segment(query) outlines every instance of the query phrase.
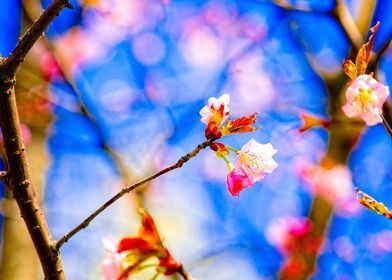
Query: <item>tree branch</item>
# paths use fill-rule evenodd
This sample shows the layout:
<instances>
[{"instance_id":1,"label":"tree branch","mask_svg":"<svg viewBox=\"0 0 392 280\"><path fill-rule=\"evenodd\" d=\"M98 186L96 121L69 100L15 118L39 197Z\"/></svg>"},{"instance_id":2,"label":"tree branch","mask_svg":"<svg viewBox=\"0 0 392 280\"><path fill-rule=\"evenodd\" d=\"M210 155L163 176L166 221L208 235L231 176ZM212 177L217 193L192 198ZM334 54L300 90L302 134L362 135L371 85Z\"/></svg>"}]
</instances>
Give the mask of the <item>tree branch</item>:
<instances>
[{"instance_id":1,"label":"tree branch","mask_svg":"<svg viewBox=\"0 0 392 280\"><path fill-rule=\"evenodd\" d=\"M66 7L72 9L72 5L66 0L54 0L42 14L26 32L20 39L19 42L12 52L10 56L4 62L7 66L7 70L11 72L11 73L15 73L20 64L22 63L28 52L43 33L49 25L59 13L62 9Z\"/></svg>"},{"instance_id":2,"label":"tree branch","mask_svg":"<svg viewBox=\"0 0 392 280\"><path fill-rule=\"evenodd\" d=\"M13 51L8 58L0 58L0 125L2 132L6 157L7 173L5 180L6 185L12 192L17 203L41 262L41 265L46 279L65 279L65 277L60 256L47 225L42 209L31 182L31 177L24 144L21 135L20 123L18 113L14 89L15 81L15 73L29 51L47 27L64 7L73 8L66 0L54 0L33 25L26 31Z\"/></svg>"},{"instance_id":3,"label":"tree branch","mask_svg":"<svg viewBox=\"0 0 392 280\"><path fill-rule=\"evenodd\" d=\"M45 274L46 279L65 279L63 271L60 257L55 247L55 243L50 233L37 197L31 182L30 173L24 144L21 136L20 125L16 104L15 95L13 87L6 89L4 80L0 78L0 125L2 130L8 170L6 180L7 187L11 190L20 210L38 254Z\"/></svg>"},{"instance_id":4,"label":"tree branch","mask_svg":"<svg viewBox=\"0 0 392 280\"><path fill-rule=\"evenodd\" d=\"M310 232L293 240L293 251L289 253L284 265L279 272L278 279L283 280L290 279L303 280L308 279L315 271L317 261L333 212L333 203L324 198L321 194L316 194L313 199L308 218L311 223L311 227ZM341 109L342 103L341 94L346 85L346 78L343 71L339 71L336 76L323 77L326 84L329 103L329 107L328 114L331 120L328 132L328 148L322 162L320 162L320 167L324 164L333 165L346 165L351 152L359 138L364 126L360 126L352 125L353 121L345 117ZM360 48L363 42L363 37L350 13L342 0L336 0L334 9L331 14L337 19L350 42L351 46L351 54L355 54Z\"/></svg>"},{"instance_id":5,"label":"tree branch","mask_svg":"<svg viewBox=\"0 0 392 280\"><path fill-rule=\"evenodd\" d=\"M387 52L391 45L392 38L391 34L390 34L387 39L376 54L373 56L369 62L368 69L372 72L374 72L377 77L378 71L378 65L380 61L386 52Z\"/></svg>"},{"instance_id":6,"label":"tree branch","mask_svg":"<svg viewBox=\"0 0 392 280\"><path fill-rule=\"evenodd\" d=\"M197 146L195 149L179 159L176 163L143 179L131 185L124 188L101 206L91 214L83 221L73 229L57 241L56 248L59 250L63 244L69 240L73 236L81 230L87 227L94 218L95 218L102 212L120 198L124 195L134 190L140 186L157 178L175 169L182 167L184 163L185 163L198 154L199 152L207 147L217 139L215 138L210 138L205 141Z\"/></svg>"},{"instance_id":7,"label":"tree branch","mask_svg":"<svg viewBox=\"0 0 392 280\"><path fill-rule=\"evenodd\" d=\"M354 19L348 10L343 0L335 0L335 6L332 12L332 14L340 24L345 34L350 42L352 49L352 53L357 53L363 43L364 39L363 35L360 32Z\"/></svg>"}]
</instances>

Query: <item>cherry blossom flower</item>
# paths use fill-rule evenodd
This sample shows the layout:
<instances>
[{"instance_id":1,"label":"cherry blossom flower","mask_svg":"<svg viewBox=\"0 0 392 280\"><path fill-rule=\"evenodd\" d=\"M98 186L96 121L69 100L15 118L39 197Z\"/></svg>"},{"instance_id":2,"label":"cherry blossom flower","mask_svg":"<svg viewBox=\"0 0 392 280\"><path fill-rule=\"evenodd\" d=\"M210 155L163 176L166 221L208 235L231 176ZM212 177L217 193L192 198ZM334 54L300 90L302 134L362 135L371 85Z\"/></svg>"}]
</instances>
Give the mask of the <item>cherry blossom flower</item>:
<instances>
[{"instance_id":1,"label":"cherry blossom flower","mask_svg":"<svg viewBox=\"0 0 392 280\"><path fill-rule=\"evenodd\" d=\"M105 248L109 253L109 257L102 262L102 272L105 280L109 280L118 279L122 280L127 279L128 276L138 271L138 270L144 262L153 257L158 258L159 264L157 267L157 271L169 276L178 273L184 273L182 265L175 260L164 246L151 216L143 209L139 209L139 212L142 217L142 224L136 237L125 237L118 242L110 238L103 239Z\"/></svg>"},{"instance_id":2,"label":"cherry blossom flower","mask_svg":"<svg viewBox=\"0 0 392 280\"><path fill-rule=\"evenodd\" d=\"M227 93L222 95L218 99L214 97L209 98L208 103L208 105L204 106L200 111L201 118L201 122L207 125L211 122L213 122L216 126L220 126L227 118L229 114L229 109L228 105L230 101L230 97Z\"/></svg>"},{"instance_id":3,"label":"cherry blossom flower","mask_svg":"<svg viewBox=\"0 0 392 280\"><path fill-rule=\"evenodd\" d=\"M236 163L236 167L246 174L251 178L253 182L260 180L265 177L265 173L272 173L278 165L273 159L272 157L277 151L270 143L264 144L259 143L253 139L252 139L245 144L237 154Z\"/></svg>"},{"instance_id":4,"label":"cherry blossom flower","mask_svg":"<svg viewBox=\"0 0 392 280\"><path fill-rule=\"evenodd\" d=\"M252 139L247 143L237 153L235 165L229 164L229 172L227 179L228 189L233 196L239 196L240 191L247 187L252 186L257 181L261 180L265 175L265 173L271 173L279 165L271 157L277 152L270 143L266 144L261 144Z\"/></svg>"},{"instance_id":5,"label":"cherry blossom flower","mask_svg":"<svg viewBox=\"0 0 392 280\"><path fill-rule=\"evenodd\" d=\"M121 277L122 269L121 269L125 256L123 253L119 253L117 252L118 240L112 237L107 237L102 240L105 250L110 254L107 258L103 260L101 266L103 279L108 280L116 280L120 278L118 277ZM127 278L122 277L122 278L119 279L125 279Z\"/></svg>"},{"instance_id":6,"label":"cherry blossom flower","mask_svg":"<svg viewBox=\"0 0 392 280\"><path fill-rule=\"evenodd\" d=\"M227 181L229 192L234 196L239 196L239 193L245 188L253 185L253 181L251 177L247 174L242 172L241 170L236 170L233 166L233 168L229 173L227 177Z\"/></svg>"},{"instance_id":7,"label":"cherry blossom flower","mask_svg":"<svg viewBox=\"0 0 392 280\"><path fill-rule=\"evenodd\" d=\"M389 88L376 80L369 75L364 74L357 77L350 85L346 91L346 102L342 109L349 118L358 117L365 121L368 126L372 126L382 122L382 107L389 95Z\"/></svg>"}]
</instances>

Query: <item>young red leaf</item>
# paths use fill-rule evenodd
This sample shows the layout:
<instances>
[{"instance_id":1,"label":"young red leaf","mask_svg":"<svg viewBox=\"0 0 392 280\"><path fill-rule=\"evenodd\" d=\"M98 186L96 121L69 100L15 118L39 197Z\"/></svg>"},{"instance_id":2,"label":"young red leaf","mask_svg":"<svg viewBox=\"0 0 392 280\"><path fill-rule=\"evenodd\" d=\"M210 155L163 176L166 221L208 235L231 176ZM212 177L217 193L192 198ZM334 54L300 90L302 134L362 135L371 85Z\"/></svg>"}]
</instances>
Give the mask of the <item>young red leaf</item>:
<instances>
[{"instance_id":1,"label":"young red leaf","mask_svg":"<svg viewBox=\"0 0 392 280\"><path fill-rule=\"evenodd\" d=\"M350 60L345 60L343 63L343 68L345 73L351 80L352 82L357 76L357 69L355 64Z\"/></svg>"},{"instance_id":2,"label":"young red leaf","mask_svg":"<svg viewBox=\"0 0 392 280\"><path fill-rule=\"evenodd\" d=\"M367 66L370 59L371 54L374 42L375 34L379 27L380 23L381 22L377 22L371 29L370 27L371 34L367 43L362 46L359 51L357 55L356 60L357 75L365 74Z\"/></svg>"},{"instance_id":3,"label":"young red leaf","mask_svg":"<svg viewBox=\"0 0 392 280\"><path fill-rule=\"evenodd\" d=\"M324 118L313 115L304 111L302 112L300 112L300 117L302 121L302 126L297 130L301 133L302 133L312 128L322 126L320 127L328 128L329 122Z\"/></svg>"},{"instance_id":4,"label":"young red leaf","mask_svg":"<svg viewBox=\"0 0 392 280\"><path fill-rule=\"evenodd\" d=\"M221 131L223 135L237 134L242 133L252 132L259 129L251 126L256 122L256 118L257 112L256 112L249 116L244 116L237 119L231 120L228 121L226 125L222 127Z\"/></svg>"},{"instance_id":5,"label":"young red leaf","mask_svg":"<svg viewBox=\"0 0 392 280\"><path fill-rule=\"evenodd\" d=\"M152 244L142 238L136 238L125 238L120 241L118 245L117 252L119 252L135 250L143 252L150 251L157 251L157 248Z\"/></svg>"}]
</instances>

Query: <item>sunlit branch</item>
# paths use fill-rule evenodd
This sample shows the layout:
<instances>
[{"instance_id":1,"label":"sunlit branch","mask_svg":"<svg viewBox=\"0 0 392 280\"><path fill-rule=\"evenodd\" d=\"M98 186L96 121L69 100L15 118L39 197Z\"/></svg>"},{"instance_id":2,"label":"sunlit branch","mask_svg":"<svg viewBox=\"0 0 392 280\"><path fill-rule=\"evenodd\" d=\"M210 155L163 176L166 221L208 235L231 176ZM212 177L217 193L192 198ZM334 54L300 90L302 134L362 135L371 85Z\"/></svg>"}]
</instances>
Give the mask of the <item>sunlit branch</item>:
<instances>
[{"instance_id":1,"label":"sunlit branch","mask_svg":"<svg viewBox=\"0 0 392 280\"><path fill-rule=\"evenodd\" d=\"M285 9L288 10L292 10L308 12L313 12L313 10L309 8L303 7L304 8L300 7L299 8L292 6L293 5L287 3L287 1L277 0L272 0L272 1L275 5Z\"/></svg>"},{"instance_id":2,"label":"sunlit branch","mask_svg":"<svg viewBox=\"0 0 392 280\"><path fill-rule=\"evenodd\" d=\"M54 0L42 14L25 33L20 39L19 42L11 54L5 61L7 68L10 72L15 73L20 64L22 63L28 52L49 25L52 22L62 9L66 7L72 9L72 5L66 0Z\"/></svg>"},{"instance_id":3,"label":"sunlit branch","mask_svg":"<svg viewBox=\"0 0 392 280\"><path fill-rule=\"evenodd\" d=\"M61 258L58 251L55 246L55 242L48 228L45 217L42 210L31 181L30 169L22 137L14 89L15 83L15 73L29 51L48 26L64 7L73 7L65 0L54 0L25 33L21 38L9 57L0 59L0 125L2 130L4 150L6 155L7 169L6 185L12 192L16 201L40 260L43 271L46 279L65 279Z\"/></svg>"},{"instance_id":4,"label":"sunlit branch","mask_svg":"<svg viewBox=\"0 0 392 280\"><path fill-rule=\"evenodd\" d=\"M354 19L347 8L343 0L335 0L335 6L332 12L332 14L340 24L351 45L353 53L357 53L363 43L364 39Z\"/></svg>"},{"instance_id":5,"label":"sunlit branch","mask_svg":"<svg viewBox=\"0 0 392 280\"><path fill-rule=\"evenodd\" d=\"M101 206L90 215L86 219L65 235L57 241L56 248L58 249L73 236L81 230L87 227L94 218L95 218L102 212L120 198L126 194L134 190L142 185L155 179L175 169L182 167L184 163L188 161L192 158L196 156L199 152L207 147L217 139L215 138L210 138L197 146L193 151L180 158L176 163L143 179L131 185L124 188Z\"/></svg>"}]
</instances>

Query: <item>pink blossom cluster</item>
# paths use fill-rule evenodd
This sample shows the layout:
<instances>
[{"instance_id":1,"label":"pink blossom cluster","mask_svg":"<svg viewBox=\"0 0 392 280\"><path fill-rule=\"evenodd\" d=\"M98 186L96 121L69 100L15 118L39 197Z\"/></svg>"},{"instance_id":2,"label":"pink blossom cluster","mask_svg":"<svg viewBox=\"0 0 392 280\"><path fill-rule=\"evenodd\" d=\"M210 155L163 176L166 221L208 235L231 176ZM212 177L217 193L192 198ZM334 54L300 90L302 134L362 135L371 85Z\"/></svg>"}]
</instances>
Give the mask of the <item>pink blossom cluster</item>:
<instances>
[{"instance_id":1,"label":"pink blossom cluster","mask_svg":"<svg viewBox=\"0 0 392 280\"><path fill-rule=\"evenodd\" d=\"M334 205L336 214L340 216L349 216L355 213L359 210L359 207L355 200L353 191L354 187L352 179L352 173L348 167L340 164L333 163L321 165L315 165L307 161L300 160L296 164L298 174L304 182L307 190L314 195L318 195L327 200L330 204Z\"/></svg>"},{"instance_id":2,"label":"pink blossom cluster","mask_svg":"<svg viewBox=\"0 0 392 280\"><path fill-rule=\"evenodd\" d=\"M278 165L272 157L277 151L270 143L262 144L251 138L239 151L233 148L229 148L225 145L221 143L211 143L210 148L215 151L217 156L225 160L229 171L227 178L227 183L229 191L233 196L239 196L239 194L244 188L252 186L255 182L264 178L266 173L272 173ZM206 137L218 139L223 136L232 134L250 132L254 131L258 129L251 126L256 122L255 114L246 116L233 120L228 119L230 111L228 106L230 99L229 95L225 94L218 98L211 97L206 105L200 110L201 122L207 125L206 132ZM236 155L235 163L233 164L226 158L230 150L235 151Z\"/></svg>"},{"instance_id":3,"label":"pink blossom cluster","mask_svg":"<svg viewBox=\"0 0 392 280\"><path fill-rule=\"evenodd\" d=\"M153 219L146 210L140 208L139 213L142 218L142 224L137 235L122 238L121 240L117 240L111 237L106 238L102 241L109 256L101 263L102 275L104 280L125 280L137 273L141 270L147 268L145 262L153 258L159 259L156 268L157 274L162 274L168 276L172 276L178 273L183 273L182 264L178 263L172 256L167 248L163 244L156 227Z\"/></svg>"}]
</instances>

